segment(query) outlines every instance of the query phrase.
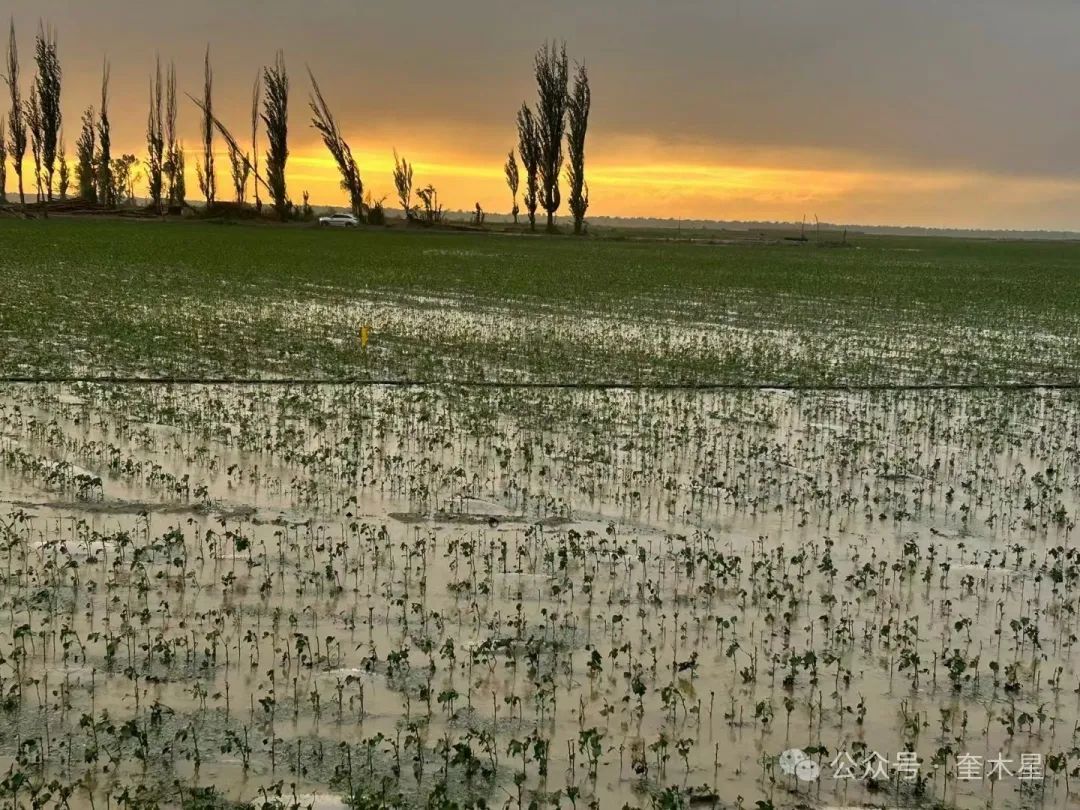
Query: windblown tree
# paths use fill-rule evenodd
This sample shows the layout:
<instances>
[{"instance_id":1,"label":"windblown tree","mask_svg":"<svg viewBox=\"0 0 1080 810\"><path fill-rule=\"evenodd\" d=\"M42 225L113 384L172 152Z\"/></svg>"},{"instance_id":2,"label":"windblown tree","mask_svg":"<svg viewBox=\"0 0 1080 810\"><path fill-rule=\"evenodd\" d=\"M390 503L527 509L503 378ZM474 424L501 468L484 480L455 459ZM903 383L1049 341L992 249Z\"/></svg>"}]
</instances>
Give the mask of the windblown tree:
<instances>
[{"instance_id":1,"label":"windblown tree","mask_svg":"<svg viewBox=\"0 0 1080 810\"><path fill-rule=\"evenodd\" d=\"M35 55L37 66L35 86L40 112L39 133L42 181L47 199L52 202L60 130L62 125L61 98L61 69L59 61L56 32L53 28L41 25L37 36Z\"/></svg>"},{"instance_id":2,"label":"windblown tree","mask_svg":"<svg viewBox=\"0 0 1080 810\"><path fill-rule=\"evenodd\" d=\"M263 118L268 144L266 155L266 181L279 220L287 219L290 205L286 185L286 167L289 154L287 142L288 136L288 106L289 84L283 53L279 50L273 66L263 68L265 91Z\"/></svg>"},{"instance_id":3,"label":"windblown tree","mask_svg":"<svg viewBox=\"0 0 1080 810\"><path fill-rule=\"evenodd\" d=\"M585 178L585 146L591 102L591 93L587 71L584 65L578 65L573 88L568 101L568 156L567 179L570 187L569 206L574 219L574 233L580 235L585 215L589 205L589 196L588 185Z\"/></svg>"},{"instance_id":4,"label":"windblown tree","mask_svg":"<svg viewBox=\"0 0 1080 810\"><path fill-rule=\"evenodd\" d=\"M413 210L411 201L413 181L413 168L405 159L400 157L395 148L394 153L394 164L393 179L399 202L405 214L406 221L411 221L413 217Z\"/></svg>"},{"instance_id":5,"label":"windblown tree","mask_svg":"<svg viewBox=\"0 0 1080 810\"><path fill-rule=\"evenodd\" d=\"M307 69L314 89L310 99L310 106L313 114L312 125L321 135L324 143L334 159L341 175L341 187L349 196L352 213L359 219L363 220L363 185L359 170L348 143L344 138L311 70Z\"/></svg>"},{"instance_id":6,"label":"windblown tree","mask_svg":"<svg viewBox=\"0 0 1080 810\"><path fill-rule=\"evenodd\" d=\"M165 154L165 135L164 130L162 74L159 58L156 62L155 74L151 77L147 126L146 131L148 155L146 163L149 194L153 208L159 213L163 213L163 201Z\"/></svg>"},{"instance_id":7,"label":"windblown tree","mask_svg":"<svg viewBox=\"0 0 1080 810\"><path fill-rule=\"evenodd\" d=\"M111 130L108 109L108 99L110 72L110 67L107 59L103 64L101 102L98 114L97 136L98 150L95 160L97 170L98 198L99 203L110 208L116 206L116 197L114 193L113 172L113 163L111 155Z\"/></svg>"},{"instance_id":8,"label":"windblown tree","mask_svg":"<svg viewBox=\"0 0 1080 810\"><path fill-rule=\"evenodd\" d=\"M438 200L438 194L436 189L431 183L424 188L417 191L417 195L423 205L422 222L430 226L438 224L442 221L443 209Z\"/></svg>"},{"instance_id":9,"label":"windblown tree","mask_svg":"<svg viewBox=\"0 0 1080 810\"><path fill-rule=\"evenodd\" d=\"M254 176L256 190L260 181L266 188L266 183L259 175L253 166L250 156L246 154L230 131L217 116L211 114L210 119L212 124L226 142L230 157L236 164L234 171L236 175L243 178L242 185L237 191L239 195L246 186L247 178ZM202 104L199 100L189 95L189 99L205 114ZM182 147L179 151L181 171L183 164L183 152ZM238 202L244 202L241 198Z\"/></svg>"},{"instance_id":10,"label":"windblown tree","mask_svg":"<svg viewBox=\"0 0 1080 810\"><path fill-rule=\"evenodd\" d=\"M539 134L535 117L527 104L523 104L518 114L519 153L525 173L526 187L523 199L528 214L531 230L535 230L536 213L539 202L539 180L540 146Z\"/></svg>"},{"instance_id":11,"label":"windblown tree","mask_svg":"<svg viewBox=\"0 0 1080 810\"><path fill-rule=\"evenodd\" d=\"M507 160L504 167L504 171L508 187L512 195L512 213L514 224L518 225L519 208L517 198L520 183L520 179L518 166L513 148L508 153Z\"/></svg>"},{"instance_id":12,"label":"windblown tree","mask_svg":"<svg viewBox=\"0 0 1080 810\"><path fill-rule=\"evenodd\" d=\"M163 126L165 139L163 170L165 189L169 209L184 204L184 194L177 192L183 188L183 157L178 153L180 149L177 138L177 91L175 65L170 63L166 76L164 121Z\"/></svg>"},{"instance_id":13,"label":"windblown tree","mask_svg":"<svg viewBox=\"0 0 1080 810\"><path fill-rule=\"evenodd\" d=\"M247 186L251 173L251 163L248 155L239 150L239 146L233 143L227 143L228 149L231 177L233 184L235 202L242 206L246 201Z\"/></svg>"},{"instance_id":14,"label":"windblown tree","mask_svg":"<svg viewBox=\"0 0 1080 810\"><path fill-rule=\"evenodd\" d=\"M206 50L204 62L204 90L202 103L203 117L201 124L201 132L203 149L202 162L196 166L199 185L208 209L212 207L216 199L216 181L213 150L214 142L214 133L212 95L213 74L210 59L210 50L209 45Z\"/></svg>"},{"instance_id":15,"label":"windblown tree","mask_svg":"<svg viewBox=\"0 0 1080 810\"><path fill-rule=\"evenodd\" d=\"M251 117L251 136L252 172L255 178L254 186L255 206L257 212L261 212L262 204L259 192L258 167L258 134L259 110L262 99L262 79L261 72L256 74L252 92Z\"/></svg>"},{"instance_id":16,"label":"windblown tree","mask_svg":"<svg viewBox=\"0 0 1080 810\"><path fill-rule=\"evenodd\" d=\"M76 152L76 167L75 171L79 197L88 203L96 204L98 197L97 191L96 146L95 112L93 107L89 107L84 111L81 121L81 130L75 146Z\"/></svg>"},{"instance_id":17,"label":"windblown tree","mask_svg":"<svg viewBox=\"0 0 1080 810\"><path fill-rule=\"evenodd\" d=\"M541 184L541 205L547 213L547 228L554 231L554 217L561 204L559 181L563 160L563 144L566 122L568 75L568 65L565 44L557 49L554 43L546 43L538 51L535 58L535 73L538 89L537 125L539 133L540 154L539 173Z\"/></svg>"},{"instance_id":18,"label":"windblown tree","mask_svg":"<svg viewBox=\"0 0 1080 810\"><path fill-rule=\"evenodd\" d=\"M25 196L23 174L23 166L27 145L27 132L24 104L22 100L19 80L20 70L14 23L12 19L8 46L6 78L10 100L10 108L8 120L10 130L8 150L10 154L13 168L18 186L20 204L25 210Z\"/></svg>"},{"instance_id":19,"label":"windblown tree","mask_svg":"<svg viewBox=\"0 0 1080 810\"><path fill-rule=\"evenodd\" d=\"M203 106L204 117L208 116L211 127L217 127L226 139L230 169L230 174L233 186L234 200L238 205L243 206L246 202L247 188L253 169L251 157L242 149L236 139L221 125L219 120L212 113L209 108ZM256 180L256 194L259 184Z\"/></svg>"}]
</instances>

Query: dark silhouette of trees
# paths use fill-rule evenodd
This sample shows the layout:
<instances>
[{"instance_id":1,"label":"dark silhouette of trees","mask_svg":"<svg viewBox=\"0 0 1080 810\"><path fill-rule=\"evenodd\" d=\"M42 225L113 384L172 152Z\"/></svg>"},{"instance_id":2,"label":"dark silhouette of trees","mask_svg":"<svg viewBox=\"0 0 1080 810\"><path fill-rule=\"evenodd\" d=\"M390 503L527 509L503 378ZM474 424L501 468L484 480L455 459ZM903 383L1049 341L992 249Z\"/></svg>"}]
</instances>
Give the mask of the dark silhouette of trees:
<instances>
[{"instance_id":1,"label":"dark silhouette of trees","mask_svg":"<svg viewBox=\"0 0 1080 810\"><path fill-rule=\"evenodd\" d=\"M155 72L150 83L149 108L146 133L148 152L147 165L148 190L152 206L159 214L163 212L164 173L166 161L163 104L163 86L160 59L156 59Z\"/></svg>"},{"instance_id":2,"label":"dark silhouette of trees","mask_svg":"<svg viewBox=\"0 0 1080 810\"><path fill-rule=\"evenodd\" d=\"M61 98L61 69L59 61L56 32L53 28L41 25L35 43L35 55L37 70L35 85L39 115L39 145L42 179L47 200L52 201L60 129L62 125Z\"/></svg>"},{"instance_id":3,"label":"dark silhouette of trees","mask_svg":"<svg viewBox=\"0 0 1080 810\"><path fill-rule=\"evenodd\" d=\"M251 152L253 164L252 171L255 178L254 186L255 206L257 212L261 212L262 204L259 192L258 167L259 162L258 155L258 135L259 109L262 98L262 77L261 72L257 72L252 91L252 99L250 120L251 124L251 140L252 148Z\"/></svg>"},{"instance_id":4,"label":"dark silhouette of trees","mask_svg":"<svg viewBox=\"0 0 1080 810\"><path fill-rule=\"evenodd\" d=\"M14 21L11 20L7 58L7 66L6 77L11 105L8 120L10 130L9 147L13 168L18 185L20 204L25 210L25 194L22 170L27 146L27 130L24 104L22 100L19 80L20 70Z\"/></svg>"},{"instance_id":5,"label":"dark silhouette of trees","mask_svg":"<svg viewBox=\"0 0 1080 810\"><path fill-rule=\"evenodd\" d=\"M39 204L43 199L43 173L42 169L43 149L43 143L42 139L43 131L42 114L38 90L36 84L31 86L30 96L25 108L25 121L30 134L31 144L31 152L34 165L34 179L36 194L36 200Z\"/></svg>"},{"instance_id":6,"label":"dark silhouette of trees","mask_svg":"<svg viewBox=\"0 0 1080 810\"><path fill-rule=\"evenodd\" d=\"M206 50L204 62L204 87L203 100L201 106L203 113L200 132L203 146L202 162L196 166L199 185L208 209L212 207L216 200L216 179L213 148L214 134L212 95L213 83L213 74L210 59L210 46Z\"/></svg>"},{"instance_id":7,"label":"dark silhouette of trees","mask_svg":"<svg viewBox=\"0 0 1080 810\"><path fill-rule=\"evenodd\" d=\"M75 171L79 197L88 203L96 204L98 200L97 188L96 147L95 112L92 106L84 111L81 121L81 128L79 136L76 142L76 167Z\"/></svg>"},{"instance_id":8,"label":"dark silhouette of trees","mask_svg":"<svg viewBox=\"0 0 1080 810\"><path fill-rule=\"evenodd\" d=\"M442 220L443 212L443 208L441 204L438 200L438 194L436 188L430 184L424 188L417 191L417 195L423 206L422 222L429 226L439 224Z\"/></svg>"},{"instance_id":9,"label":"dark silhouette of trees","mask_svg":"<svg viewBox=\"0 0 1080 810\"><path fill-rule=\"evenodd\" d=\"M563 160L563 143L566 121L568 74L568 65L565 44L558 48L552 43L546 43L538 51L535 58L535 73L538 89L537 125L539 134L540 155L539 172L542 192L540 202L548 217L548 230L554 230L554 216L561 203L559 181Z\"/></svg>"},{"instance_id":10,"label":"dark silhouette of trees","mask_svg":"<svg viewBox=\"0 0 1080 810\"><path fill-rule=\"evenodd\" d=\"M247 185L253 171L251 158L240 146L238 142L223 126L220 121L212 112L211 108L205 105L205 97L204 104L199 105L204 117L204 126L208 126L212 131L215 127L222 133L226 140L230 170L230 175L233 187L234 201L241 206L246 202ZM256 192L258 184L256 180Z\"/></svg>"},{"instance_id":11,"label":"dark silhouette of trees","mask_svg":"<svg viewBox=\"0 0 1080 810\"><path fill-rule=\"evenodd\" d=\"M26 208L23 169L27 146L31 147L38 200L53 201L54 192L65 198L74 178L81 198L114 207L119 195L130 199L138 167L125 164L123 183L113 176L122 161L112 159L109 109L110 64L103 61L101 104L84 112L71 166L63 143L61 101L62 73L55 30L41 23L35 41L36 74L26 101L22 96L14 19L10 24L5 78L11 107L0 123L0 201L5 201L8 157L18 179L20 203ZM545 42L534 55L537 104L523 103L517 114L518 151L510 150L503 167L512 202L511 212L515 226L520 221L519 191L528 213L530 228L535 231L537 208L546 211L548 231L555 229L555 218L563 200L560 178L564 162L575 235L582 232L589 205L589 188L586 176L586 141L591 105L591 91L586 67L578 64L569 93L570 76L565 43ZM261 69L252 88L251 151L242 150L213 113L211 49L205 49L201 123L202 155L196 171L208 208L216 202L214 129L226 136L237 202L245 203L249 178L255 177L255 205L261 208L260 183L272 199L278 217L284 221L295 211L287 191L289 81L282 51L277 53L274 63ZM177 98L175 66L171 63L164 83L159 58L150 79L146 162L148 190L153 207L160 212L184 203L184 149L177 136ZM365 219L364 186L354 155L310 67L312 123L336 163L354 215ZM442 212L433 186L418 192L424 211L413 205L413 166L395 153L394 182L406 219L439 222ZM259 175L259 123L266 127L265 179Z\"/></svg>"},{"instance_id":12,"label":"dark silhouette of trees","mask_svg":"<svg viewBox=\"0 0 1080 810\"><path fill-rule=\"evenodd\" d=\"M113 185L111 196L117 205L127 205L135 202L135 185L139 180L142 174L138 171L139 159L133 154L124 154L111 162L111 177Z\"/></svg>"},{"instance_id":13,"label":"dark silhouette of trees","mask_svg":"<svg viewBox=\"0 0 1080 810\"><path fill-rule=\"evenodd\" d=\"M174 153L174 164L176 168L174 191L173 200L173 205L181 209L187 205L186 198L186 178L185 174L186 158L184 146L181 142L177 147Z\"/></svg>"},{"instance_id":14,"label":"dark silhouette of trees","mask_svg":"<svg viewBox=\"0 0 1080 810\"><path fill-rule=\"evenodd\" d=\"M420 204L413 206L412 198L414 174L412 165L404 158L399 156L395 148L393 178L399 202L405 214L407 223L418 222L428 226L439 224L443 218L443 208L438 199L438 192L431 183L415 192Z\"/></svg>"},{"instance_id":15,"label":"dark silhouette of trees","mask_svg":"<svg viewBox=\"0 0 1080 810\"><path fill-rule=\"evenodd\" d=\"M230 165L230 169L236 204L243 205L246 201L247 184L252 170L250 159L246 153L241 152L238 145L234 142L227 142Z\"/></svg>"},{"instance_id":16,"label":"dark silhouette of trees","mask_svg":"<svg viewBox=\"0 0 1080 810\"><path fill-rule=\"evenodd\" d=\"M385 197L378 200L374 200L371 194L370 189L366 193L367 222L371 225L383 226L386 222L384 205Z\"/></svg>"},{"instance_id":17,"label":"dark silhouette of trees","mask_svg":"<svg viewBox=\"0 0 1080 810\"><path fill-rule=\"evenodd\" d=\"M504 171L508 187L512 194L512 213L514 224L518 225L519 208L517 198L520 183L520 179L518 166L513 149L511 149L508 154L507 160L504 166Z\"/></svg>"},{"instance_id":18,"label":"dark silhouette of trees","mask_svg":"<svg viewBox=\"0 0 1080 810\"><path fill-rule=\"evenodd\" d=\"M107 207L116 207L116 198L113 180L113 163L111 155L111 130L108 112L108 94L110 75L110 66L106 59L103 64L101 102L98 114L99 118L97 131L98 151L96 158L98 190L98 202Z\"/></svg>"},{"instance_id":19,"label":"dark silhouette of trees","mask_svg":"<svg viewBox=\"0 0 1080 810\"><path fill-rule=\"evenodd\" d=\"M184 158L182 148L177 139L177 118L178 112L175 64L171 62L166 75L165 100L165 109L163 126L165 143L164 150L164 160L162 168L166 186L165 191L169 208L182 207L185 203L186 189L184 175Z\"/></svg>"},{"instance_id":20,"label":"dark silhouette of trees","mask_svg":"<svg viewBox=\"0 0 1080 810\"><path fill-rule=\"evenodd\" d=\"M591 103L591 92L587 71L583 65L578 65L572 92L568 92L569 71L565 44L546 43L535 53L534 66L538 95L535 111L525 102L520 109L517 118L519 150L526 178L525 204L529 214L530 228L535 231L535 212L538 205L547 212L547 230L554 231L556 215L562 201L559 179L564 160L563 140L566 136L568 156L567 179L569 186L569 204L574 220L574 233L580 235L589 203L589 191L585 176L585 146ZM510 172L517 169L508 161L505 168L508 183L514 191Z\"/></svg>"},{"instance_id":21,"label":"dark silhouette of trees","mask_svg":"<svg viewBox=\"0 0 1080 810\"><path fill-rule=\"evenodd\" d=\"M535 230L536 211L539 203L539 186L540 142L536 119L528 105L523 103L518 115L519 152L525 172L526 187L523 199L528 214L531 230Z\"/></svg>"},{"instance_id":22,"label":"dark silhouette of trees","mask_svg":"<svg viewBox=\"0 0 1080 810\"><path fill-rule=\"evenodd\" d=\"M368 189L365 195L366 202L364 203L367 208L367 225L387 225L387 210L381 205L388 200L382 197L377 200L372 197L372 190Z\"/></svg>"},{"instance_id":23,"label":"dark silhouette of trees","mask_svg":"<svg viewBox=\"0 0 1080 810\"><path fill-rule=\"evenodd\" d=\"M288 199L285 173L289 153L287 144L288 132L288 106L289 84L283 53L279 51L273 66L264 68L265 93L263 118L268 142L266 157L267 185L279 218L284 221L288 215L290 204Z\"/></svg>"},{"instance_id":24,"label":"dark silhouette of trees","mask_svg":"<svg viewBox=\"0 0 1080 810\"><path fill-rule=\"evenodd\" d=\"M579 65L575 76L573 89L568 101L568 158L567 179L570 187L569 206L574 219L574 234L581 235L582 226L589 203L588 185L585 178L585 145L591 102L591 93L587 71L584 65Z\"/></svg>"},{"instance_id":25,"label":"dark silhouette of trees","mask_svg":"<svg viewBox=\"0 0 1080 810\"><path fill-rule=\"evenodd\" d=\"M177 194L178 188L184 187L183 166L183 157L177 161L179 148L176 138L176 65L171 62L165 75L165 116L163 124L163 130L165 138L164 161L161 167L164 188L163 192L169 208L184 204L184 194Z\"/></svg>"},{"instance_id":26,"label":"dark silhouette of trees","mask_svg":"<svg viewBox=\"0 0 1080 810\"><path fill-rule=\"evenodd\" d=\"M312 72L308 67L308 71L314 92L310 98L310 106L313 114L312 125L321 135L324 143L337 164L341 177L341 188L349 194L352 214L362 221L363 217L363 185L358 167L353 157L350 146L343 137Z\"/></svg>"},{"instance_id":27,"label":"dark silhouette of trees","mask_svg":"<svg viewBox=\"0 0 1080 810\"><path fill-rule=\"evenodd\" d=\"M249 155L244 152L239 143L229 130L216 115L210 114L211 123L225 140L230 156L235 162L234 175L243 177L243 186L237 188L238 196L246 186L247 178L253 176L257 188L260 181L266 188L270 188L256 171ZM200 101L189 95L187 96L205 115L205 111ZM181 151L181 168L182 166L182 148ZM242 203L242 199L237 200Z\"/></svg>"},{"instance_id":28,"label":"dark silhouette of trees","mask_svg":"<svg viewBox=\"0 0 1080 810\"><path fill-rule=\"evenodd\" d=\"M66 147L66 139L62 130L61 132L57 158L57 189L61 200L66 200L68 197L68 192L70 188L70 170L67 158Z\"/></svg>"},{"instance_id":29,"label":"dark silhouette of trees","mask_svg":"<svg viewBox=\"0 0 1080 810\"><path fill-rule=\"evenodd\" d=\"M400 158L395 148L394 153L395 166L393 173L393 179L399 202L405 214L406 221L411 221L414 217L411 201L413 180L413 168L404 158Z\"/></svg>"},{"instance_id":30,"label":"dark silhouette of trees","mask_svg":"<svg viewBox=\"0 0 1080 810\"><path fill-rule=\"evenodd\" d=\"M6 186L7 170L7 155L6 118L0 114L0 204L7 202Z\"/></svg>"}]
</instances>

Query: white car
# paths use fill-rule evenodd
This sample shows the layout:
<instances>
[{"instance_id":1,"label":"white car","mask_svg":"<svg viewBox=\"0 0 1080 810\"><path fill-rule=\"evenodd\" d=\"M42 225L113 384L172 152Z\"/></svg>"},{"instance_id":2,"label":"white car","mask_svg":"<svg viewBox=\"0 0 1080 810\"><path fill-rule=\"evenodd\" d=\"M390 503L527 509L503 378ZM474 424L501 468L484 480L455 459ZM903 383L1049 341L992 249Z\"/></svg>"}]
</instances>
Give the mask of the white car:
<instances>
[{"instance_id":1,"label":"white car","mask_svg":"<svg viewBox=\"0 0 1080 810\"><path fill-rule=\"evenodd\" d=\"M336 227L355 227L359 224L357 219L354 215L347 213L335 213L329 216L320 217L319 222L321 226Z\"/></svg>"}]
</instances>

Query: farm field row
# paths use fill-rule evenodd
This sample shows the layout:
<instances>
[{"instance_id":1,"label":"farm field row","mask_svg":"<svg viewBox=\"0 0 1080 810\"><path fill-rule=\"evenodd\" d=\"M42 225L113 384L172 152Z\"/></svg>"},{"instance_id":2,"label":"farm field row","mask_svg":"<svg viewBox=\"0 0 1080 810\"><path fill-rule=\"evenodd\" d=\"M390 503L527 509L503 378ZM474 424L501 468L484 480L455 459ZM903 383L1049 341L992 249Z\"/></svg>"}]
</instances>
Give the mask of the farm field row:
<instances>
[{"instance_id":1,"label":"farm field row","mask_svg":"<svg viewBox=\"0 0 1080 810\"><path fill-rule=\"evenodd\" d=\"M1080 281L1075 244L854 237L850 248L784 244L720 245L413 232L325 232L309 228L56 219L30 223L0 219L0 375L154 375L193 377L410 379L564 382L832 384L1074 382L1080 375ZM358 330L370 327L370 343L361 349Z\"/></svg>"},{"instance_id":2,"label":"farm field row","mask_svg":"<svg viewBox=\"0 0 1080 810\"><path fill-rule=\"evenodd\" d=\"M0 737L5 786L27 802L67 790L71 807L135 806L452 807L476 803L516 807L784 807L870 803L983 808L992 790L997 807L1068 807L1074 802L1080 755L1076 641L1080 564L1072 539L1080 497L1080 397L1065 392L653 392L353 386L10 385L0 389L0 707L7 732ZM855 780L837 776L846 755L859 768ZM922 764L914 773L896 767L907 750ZM995 757L1009 764L992 779L984 772ZM980 779L963 777L977 756ZM890 761L869 771L875 751Z\"/></svg>"}]
</instances>

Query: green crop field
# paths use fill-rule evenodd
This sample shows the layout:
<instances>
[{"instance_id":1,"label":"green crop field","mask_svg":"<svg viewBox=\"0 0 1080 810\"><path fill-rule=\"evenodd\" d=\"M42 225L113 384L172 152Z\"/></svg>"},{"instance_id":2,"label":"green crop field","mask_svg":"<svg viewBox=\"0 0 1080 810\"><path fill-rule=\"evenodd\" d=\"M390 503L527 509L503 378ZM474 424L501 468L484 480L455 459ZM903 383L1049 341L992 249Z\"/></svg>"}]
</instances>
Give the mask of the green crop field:
<instances>
[{"instance_id":1,"label":"green crop field","mask_svg":"<svg viewBox=\"0 0 1080 810\"><path fill-rule=\"evenodd\" d=\"M841 806L1026 810L1075 807L1080 774L1080 554L1073 542L1080 508L1080 391L1002 383L1075 383L1080 377L1080 245L851 236L850 245L537 237L404 230L341 232L302 227L59 219L0 222L0 465L0 806L76 810L414 810L514 809L795 810ZM622 383L747 383L723 389ZM933 384L979 383L965 391Z\"/></svg>"},{"instance_id":2,"label":"green crop field","mask_svg":"<svg viewBox=\"0 0 1080 810\"><path fill-rule=\"evenodd\" d=\"M842 383L1056 381L1074 379L1080 369L1080 244L854 237L848 248L789 243L719 245L411 232L327 232L306 228L57 219L44 222L0 221L0 373L8 376L49 373L564 381ZM361 352L357 334L366 323L372 342Z\"/></svg>"}]
</instances>

